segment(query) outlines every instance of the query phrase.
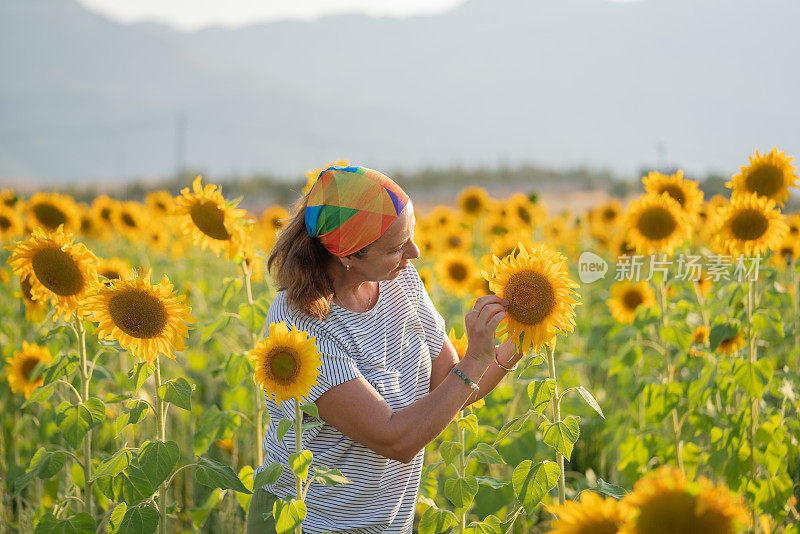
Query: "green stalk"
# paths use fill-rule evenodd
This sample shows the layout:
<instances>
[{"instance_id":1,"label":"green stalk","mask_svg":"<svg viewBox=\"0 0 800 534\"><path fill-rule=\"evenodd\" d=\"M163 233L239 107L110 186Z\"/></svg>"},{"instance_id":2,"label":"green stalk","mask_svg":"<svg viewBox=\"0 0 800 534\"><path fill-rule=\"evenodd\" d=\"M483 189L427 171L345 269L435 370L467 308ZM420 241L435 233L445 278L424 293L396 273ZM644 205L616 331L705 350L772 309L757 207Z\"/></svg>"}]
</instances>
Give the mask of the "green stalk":
<instances>
[{"instance_id":1,"label":"green stalk","mask_svg":"<svg viewBox=\"0 0 800 534\"><path fill-rule=\"evenodd\" d=\"M155 386L157 431L158 439L162 442L166 442L165 433L165 415L163 402L158 394L161 384L160 359L156 354L154 377ZM166 499L166 485L164 481L159 485L158 498L158 505L160 517L159 526L160 534L167 534L167 529L166 510L167 506Z\"/></svg>"},{"instance_id":2,"label":"green stalk","mask_svg":"<svg viewBox=\"0 0 800 534\"><path fill-rule=\"evenodd\" d=\"M85 330L82 322L79 317L75 317L75 324L78 341L79 357L79 372L81 383L81 402L85 403L89 397L89 374L86 355ZM88 430L83 442L84 489L84 511L93 517L93 505L92 484L91 479L92 475L91 450L92 430Z\"/></svg>"},{"instance_id":3,"label":"green stalk","mask_svg":"<svg viewBox=\"0 0 800 534\"><path fill-rule=\"evenodd\" d=\"M752 318L754 303L754 292L755 280L750 279L748 285L747 305L749 360L751 365L755 365L757 361L757 356L755 350L755 339ZM757 415L757 399L750 397L750 414L751 418L749 431L750 459L750 478L754 483L756 479L755 445L758 413ZM753 533L758 534L759 530L758 525L758 516L755 508L753 505L752 510Z\"/></svg>"},{"instance_id":4,"label":"green stalk","mask_svg":"<svg viewBox=\"0 0 800 534\"><path fill-rule=\"evenodd\" d=\"M299 401L296 397L294 400L295 408L295 425L296 447L296 451L299 455L302 449L302 418ZM302 500L303 498L301 478L295 473L294 473L296 485L296 496L297 500ZM297 525L295 532L297 534L302 534L302 525Z\"/></svg>"},{"instance_id":5,"label":"green stalk","mask_svg":"<svg viewBox=\"0 0 800 534\"><path fill-rule=\"evenodd\" d=\"M795 365L795 369L800 368L800 327L796 326L800 324L800 276L798 276L798 272L796 264L798 262L793 262L790 267L792 273L793 295L793 302L795 321L795 350L794 352L797 356L797 361Z\"/></svg>"},{"instance_id":6,"label":"green stalk","mask_svg":"<svg viewBox=\"0 0 800 534\"><path fill-rule=\"evenodd\" d=\"M560 402L556 377L556 373L554 356L555 338L550 345L545 343L545 349L547 357L549 369L549 378L553 379L556 383L554 393L552 398L553 412L553 424L557 424L561 421L560 406ZM556 451L556 461L560 471L558 483L559 504L564 505L565 501L565 485L564 456L558 451Z\"/></svg>"},{"instance_id":7,"label":"green stalk","mask_svg":"<svg viewBox=\"0 0 800 534\"><path fill-rule=\"evenodd\" d=\"M685 472L682 456L683 443L680 437L680 426L678 420L677 408L673 408L671 415L674 438L676 459L679 469ZM660 304L662 323L662 328L667 327L666 304L666 282L663 275L659 284L660 294ZM664 352L667 376L666 378L667 388L671 384L674 371L672 363L669 356L669 350L665 343Z\"/></svg>"},{"instance_id":8,"label":"green stalk","mask_svg":"<svg viewBox=\"0 0 800 534\"><path fill-rule=\"evenodd\" d=\"M263 412L264 408L261 388L257 384L254 387L254 422L256 433L256 451L255 455L256 461L256 466L262 465L264 460L263 441L264 443ZM255 303L252 295L251 282L251 272L247 264L246 260L242 260L242 266L244 277L244 284L247 301L251 308L251 314L255 317ZM256 346L258 339L257 333L250 331L253 349Z\"/></svg>"},{"instance_id":9,"label":"green stalk","mask_svg":"<svg viewBox=\"0 0 800 534\"><path fill-rule=\"evenodd\" d=\"M466 464L464 451L465 443L465 433L463 428L459 425L457 425L459 440L461 446L461 450L459 454L459 476L463 478L465 473ZM463 533L466 527L467 508L461 511L461 515L458 527L459 534ZM459 412L459 420L463 415Z\"/></svg>"}]
</instances>

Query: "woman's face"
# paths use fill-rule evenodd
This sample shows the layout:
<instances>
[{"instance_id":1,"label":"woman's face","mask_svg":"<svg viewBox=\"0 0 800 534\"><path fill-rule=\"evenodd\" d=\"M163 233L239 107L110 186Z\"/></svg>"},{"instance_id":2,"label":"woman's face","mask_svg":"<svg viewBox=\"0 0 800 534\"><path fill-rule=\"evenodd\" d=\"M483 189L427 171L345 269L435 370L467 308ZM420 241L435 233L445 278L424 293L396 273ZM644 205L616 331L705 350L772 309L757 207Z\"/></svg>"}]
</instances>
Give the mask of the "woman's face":
<instances>
[{"instance_id":1,"label":"woman's face","mask_svg":"<svg viewBox=\"0 0 800 534\"><path fill-rule=\"evenodd\" d=\"M342 259L345 263L349 263L352 270L361 275L367 280L374 281L393 279L408 265L409 261L419 257L420 252L413 239L414 235L415 219L410 199L404 209L382 236L369 246L365 255L360 258L354 255Z\"/></svg>"}]
</instances>

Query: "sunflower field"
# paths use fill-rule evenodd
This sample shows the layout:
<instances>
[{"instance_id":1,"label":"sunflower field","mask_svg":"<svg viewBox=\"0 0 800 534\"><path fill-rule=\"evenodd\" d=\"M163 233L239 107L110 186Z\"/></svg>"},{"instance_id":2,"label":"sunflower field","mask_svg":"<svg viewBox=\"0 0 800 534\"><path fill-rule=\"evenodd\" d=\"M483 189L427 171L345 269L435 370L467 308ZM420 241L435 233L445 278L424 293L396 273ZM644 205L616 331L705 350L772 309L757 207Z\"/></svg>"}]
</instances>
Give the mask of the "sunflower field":
<instances>
[{"instance_id":1,"label":"sunflower field","mask_svg":"<svg viewBox=\"0 0 800 534\"><path fill-rule=\"evenodd\" d=\"M786 202L798 181L791 157L775 149L752 157L727 184L731 195L705 198L696 181L653 171L643 178L641 195L626 204L611 200L585 212L549 213L546 205L523 192L498 200L478 186L454 192L453 203L418 213L415 240L422 254L414 263L441 315L460 358L466 351L464 316L476 298L494 292L509 301L508 315L498 330L498 343L511 338L526 355L493 391L461 412L427 448L413 532L421 534L450 533L673 534L800 533L800 213L785 212ZM271 349L282 338L314 356L313 339L279 324L265 330L265 315L277 290L265 262L292 208L274 205L257 214L241 209L200 177L178 194L152 190L140 203L100 196L87 206L66 195L40 192L23 199L10 189L0 193L0 236L4 261L0 270L1 344L5 365L0 374L0 524L4 532L69 533L242 532L253 489L278 478L284 468L295 474L296 496L277 500L272 511L278 533L302 532L307 487L350 483L334 466L312 466L311 452L302 450L302 430L321 424L315 407L282 377L314 378L317 371ZM264 393L294 404L296 417L279 421L279 436L299 426L290 465L273 464L253 477L264 458ZM308 188L324 168L308 172Z\"/></svg>"}]
</instances>

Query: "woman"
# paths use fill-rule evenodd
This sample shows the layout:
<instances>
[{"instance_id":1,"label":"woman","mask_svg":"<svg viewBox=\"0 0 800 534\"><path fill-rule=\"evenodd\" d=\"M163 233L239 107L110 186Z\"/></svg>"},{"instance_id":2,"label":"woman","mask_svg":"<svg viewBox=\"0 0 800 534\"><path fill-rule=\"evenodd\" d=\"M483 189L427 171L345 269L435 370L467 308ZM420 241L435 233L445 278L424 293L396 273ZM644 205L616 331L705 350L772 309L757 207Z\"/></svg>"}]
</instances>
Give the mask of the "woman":
<instances>
[{"instance_id":1,"label":"woman","mask_svg":"<svg viewBox=\"0 0 800 534\"><path fill-rule=\"evenodd\" d=\"M312 386L307 400L315 403L324 424L303 432L303 448L312 451L314 465L338 469L352 483L328 487L312 483L306 497L307 514L303 526L304 533L411 533L426 445L439 435L462 409L490 392L523 355L515 354L511 341L495 347L495 331L506 313L508 302L494 295L480 297L465 318L469 347L461 361L445 333L445 326L411 262L420 252L413 240L415 220L411 201L396 183L379 172L365 168L333 166L322 172L277 240L268 260L269 270L275 269L280 290L270 307L266 324L283 321L315 336L322 363L316 385ZM263 519L277 497L293 497L295 486L291 471L285 468L279 480L255 491L248 513L248 532L271 532L273 519ZM280 407L267 396L267 408L271 417L264 441L266 467L275 460L286 465L296 440L291 429L280 443L276 435L279 419L295 417L293 403L283 402Z\"/></svg>"}]
</instances>

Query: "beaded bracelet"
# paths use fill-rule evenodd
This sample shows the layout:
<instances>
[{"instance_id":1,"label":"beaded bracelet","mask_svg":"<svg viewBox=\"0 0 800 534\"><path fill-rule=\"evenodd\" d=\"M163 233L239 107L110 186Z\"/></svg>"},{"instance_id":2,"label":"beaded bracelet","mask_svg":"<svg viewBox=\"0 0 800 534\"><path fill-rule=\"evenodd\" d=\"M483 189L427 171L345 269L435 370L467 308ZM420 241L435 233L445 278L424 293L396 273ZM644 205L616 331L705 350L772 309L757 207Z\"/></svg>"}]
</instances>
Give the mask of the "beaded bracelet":
<instances>
[{"instance_id":1,"label":"beaded bracelet","mask_svg":"<svg viewBox=\"0 0 800 534\"><path fill-rule=\"evenodd\" d=\"M476 392L478 392L480 387L476 384L466 376L458 369L454 367L453 368L453 372L454 372L465 381L466 384Z\"/></svg>"}]
</instances>

